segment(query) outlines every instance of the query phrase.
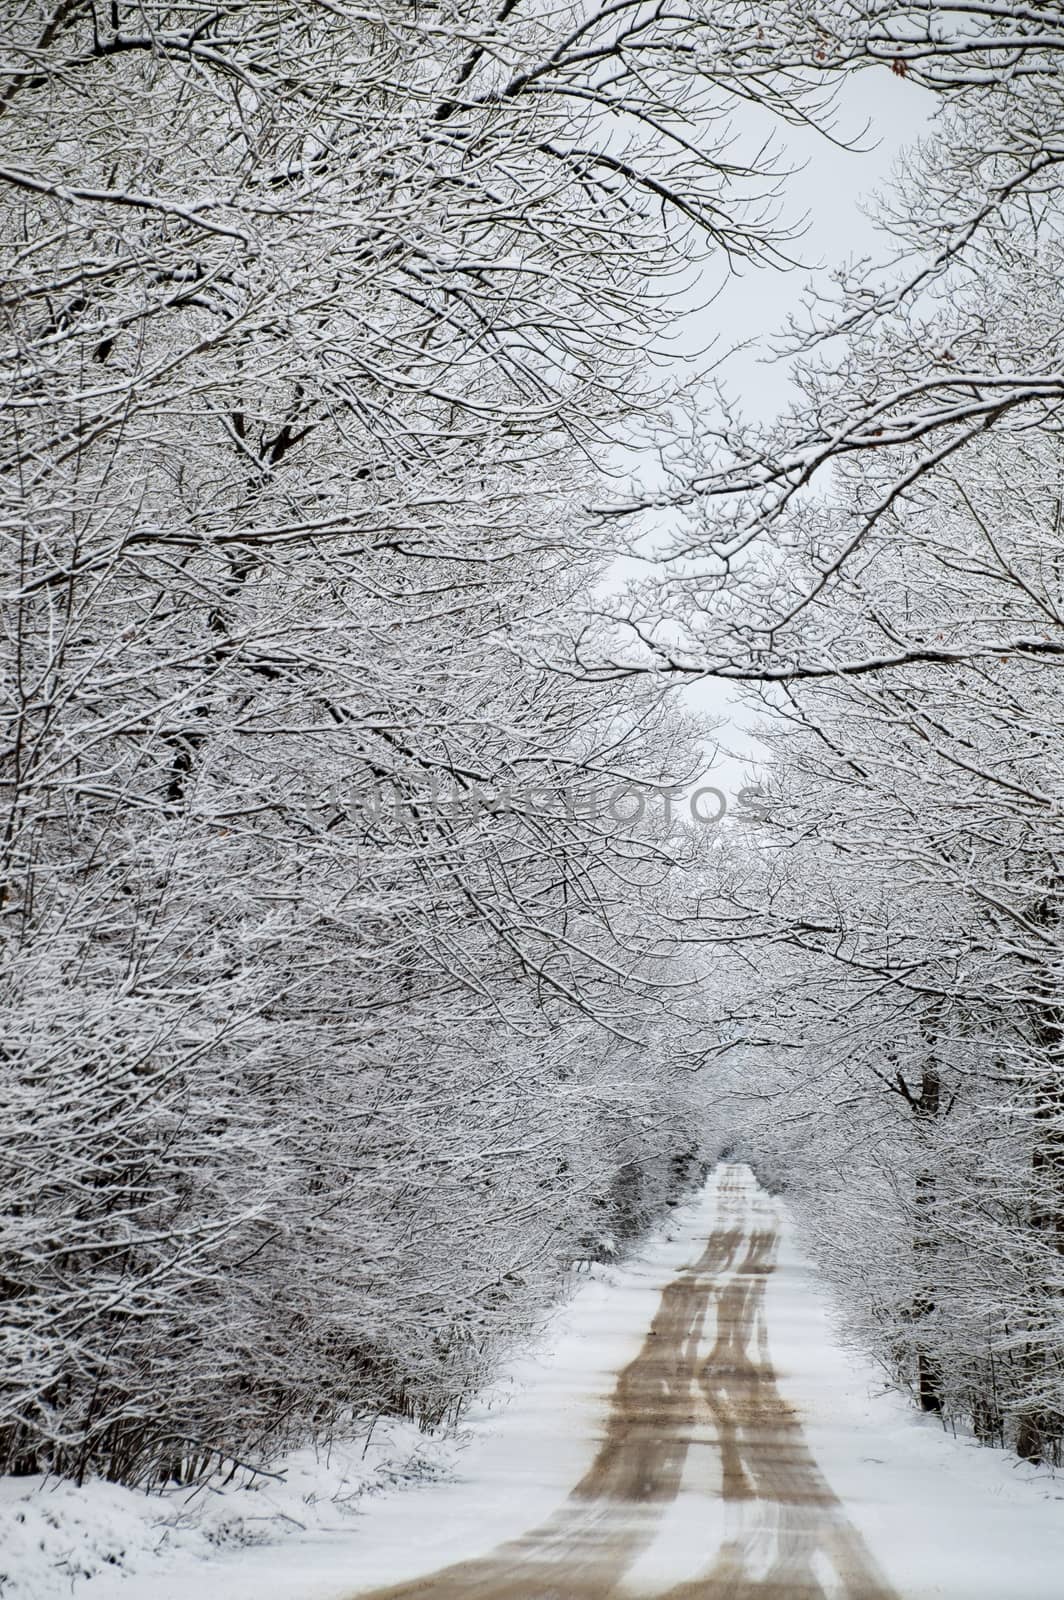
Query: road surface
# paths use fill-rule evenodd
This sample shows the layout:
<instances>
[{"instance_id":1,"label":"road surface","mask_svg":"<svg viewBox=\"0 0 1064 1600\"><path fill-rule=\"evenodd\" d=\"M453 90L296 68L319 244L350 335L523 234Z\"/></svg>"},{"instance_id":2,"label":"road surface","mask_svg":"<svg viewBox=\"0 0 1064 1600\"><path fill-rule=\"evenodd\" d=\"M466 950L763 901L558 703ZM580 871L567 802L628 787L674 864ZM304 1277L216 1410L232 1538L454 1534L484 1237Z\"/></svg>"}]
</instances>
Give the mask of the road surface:
<instances>
[{"instance_id":1,"label":"road surface","mask_svg":"<svg viewBox=\"0 0 1064 1600\"><path fill-rule=\"evenodd\" d=\"M744 1167L722 1173L715 1222L701 1257L666 1286L641 1349L618 1377L601 1443L591 1466L550 1519L485 1556L397 1586L359 1591L356 1600L600 1600L607 1596L655 1595L661 1600L899 1600L818 1467L794 1409L781 1397L769 1353L764 1292L777 1255L779 1220L772 1202ZM695 1575L666 1589L635 1569L655 1540L697 1457L709 1452L715 1471L696 1474L723 1506L707 1507L705 1549Z\"/></svg>"}]
</instances>

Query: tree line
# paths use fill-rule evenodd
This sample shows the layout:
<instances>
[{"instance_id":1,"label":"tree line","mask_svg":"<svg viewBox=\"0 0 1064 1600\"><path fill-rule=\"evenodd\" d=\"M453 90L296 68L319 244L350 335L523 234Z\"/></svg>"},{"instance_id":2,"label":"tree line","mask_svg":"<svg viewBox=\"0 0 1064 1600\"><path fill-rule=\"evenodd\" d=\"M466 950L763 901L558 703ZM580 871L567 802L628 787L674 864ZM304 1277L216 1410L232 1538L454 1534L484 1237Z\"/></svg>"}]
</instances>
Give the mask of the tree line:
<instances>
[{"instance_id":1,"label":"tree line","mask_svg":"<svg viewBox=\"0 0 1064 1600\"><path fill-rule=\"evenodd\" d=\"M640 1229L699 1170L727 1070L713 1040L749 1011L744 1061L802 1131L803 1164L848 1175L835 1260L872 1335L901 1370L920 1362L922 1396L1037 1454L1058 1436L1060 1145L1054 779L1059 361L1059 11L1006 8L566 0L18 1L5 21L0 107L3 304L3 1053L0 1265L3 1467L150 1484L252 1466L381 1411L446 1419L557 1287L566 1265ZM705 263L785 260L772 160L731 135L731 114L830 125L832 85L854 71L888 69L924 83L945 107L897 202L898 267L888 280L848 279L805 339L805 402L761 433L702 405L695 430L674 431L688 398L665 359L675 307ZM695 674L764 684L779 750L771 812L709 847L704 829L621 821L591 797L695 774L705 738L670 692ZM664 504L685 519L682 553L661 582L588 607ZM617 492L617 444L666 428L676 439L654 507ZM350 786L390 795L377 816L337 803ZM878 1271L856 1278L857 1251L879 1225Z\"/></svg>"}]
</instances>

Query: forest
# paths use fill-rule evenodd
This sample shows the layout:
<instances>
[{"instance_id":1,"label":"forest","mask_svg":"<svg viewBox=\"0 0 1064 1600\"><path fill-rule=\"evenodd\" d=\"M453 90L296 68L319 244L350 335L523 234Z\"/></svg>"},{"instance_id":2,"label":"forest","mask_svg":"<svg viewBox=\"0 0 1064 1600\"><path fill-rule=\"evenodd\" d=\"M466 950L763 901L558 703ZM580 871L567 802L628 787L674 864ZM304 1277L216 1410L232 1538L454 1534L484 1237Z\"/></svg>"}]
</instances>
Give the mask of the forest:
<instances>
[{"instance_id":1,"label":"forest","mask_svg":"<svg viewBox=\"0 0 1064 1600\"><path fill-rule=\"evenodd\" d=\"M730 1149L787 1194L837 1291L850 1335L927 1412L1036 1463L1064 1453L1064 545L1064 7L1003 0L320 0L9 0L0 29L2 869L0 873L0 1470L155 1488L259 1468L383 1415L448 1427L584 1263L623 1254ZM863 74L901 78L927 95L928 118L879 200L881 255L816 275L802 315L778 335L795 391L766 423L669 347L681 310L714 273L784 270L802 257L788 194L790 132L836 137L835 94ZM712 777L715 731L687 692L713 681L748 708L766 753L741 804L710 826L681 799Z\"/></svg>"}]
</instances>

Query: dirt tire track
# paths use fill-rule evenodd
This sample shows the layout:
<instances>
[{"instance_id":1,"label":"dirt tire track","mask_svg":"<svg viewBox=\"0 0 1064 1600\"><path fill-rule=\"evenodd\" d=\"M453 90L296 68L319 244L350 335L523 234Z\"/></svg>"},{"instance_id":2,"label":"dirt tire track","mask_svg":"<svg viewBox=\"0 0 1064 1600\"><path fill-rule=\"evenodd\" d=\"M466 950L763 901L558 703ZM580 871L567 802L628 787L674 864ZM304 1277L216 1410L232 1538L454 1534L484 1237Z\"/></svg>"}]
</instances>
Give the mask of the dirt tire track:
<instances>
[{"instance_id":1,"label":"dirt tire track","mask_svg":"<svg viewBox=\"0 0 1064 1600\"><path fill-rule=\"evenodd\" d=\"M828 1600L897 1600L806 1445L798 1416L781 1396L768 1354L763 1295L778 1245L777 1218L747 1168L724 1168L719 1182L719 1217L701 1258L668 1285L639 1354L618 1376L601 1445L588 1471L549 1520L488 1555L400 1585L362 1593L361 1600L600 1600L609 1595L638 1593L624 1576L658 1533L663 1513L679 1493L691 1446L706 1447L707 1425L716 1441L728 1527L723 1545L706 1553L702 1575L671 1589L658 1600ZM709 1357L701 1357L711 1309L715 1313ZM832 1574L827 1590L821 1575Z\"/></svg>"}]
</instances>

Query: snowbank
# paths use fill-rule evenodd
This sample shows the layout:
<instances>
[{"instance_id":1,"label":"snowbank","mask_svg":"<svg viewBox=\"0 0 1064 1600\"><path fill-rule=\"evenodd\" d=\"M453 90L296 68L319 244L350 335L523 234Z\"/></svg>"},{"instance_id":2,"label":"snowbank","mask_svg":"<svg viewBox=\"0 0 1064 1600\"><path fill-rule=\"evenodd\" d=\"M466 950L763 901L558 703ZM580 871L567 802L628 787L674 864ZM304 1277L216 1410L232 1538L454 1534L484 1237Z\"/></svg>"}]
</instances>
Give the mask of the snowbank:
<instances>
[{"instance_id":1,"label":"snowbank","mask_svg":"<svg viewBox=\"0 0 1064 1600\"><path fill-rule=\"evenodd\" d=\"M366 1496L398 1485L437 1478L452 1470L458 1444L422 1434L412 1422L379 1423L369 1438L357 1438L318 1456L310 1450L290 1455L275 1477L259 1477L221 1489L177 1490L150 1496L98 1480L80 1487L66 1482L36 1478L0 1479L0 1597L4 1600L46 1600L83 1594L90 1600L101 1591L101 1577L144 1575L152 1580L170 1568L288 1539L332 1533L352 1535L355 1517Z\"/></svg>"}]
</instances>

